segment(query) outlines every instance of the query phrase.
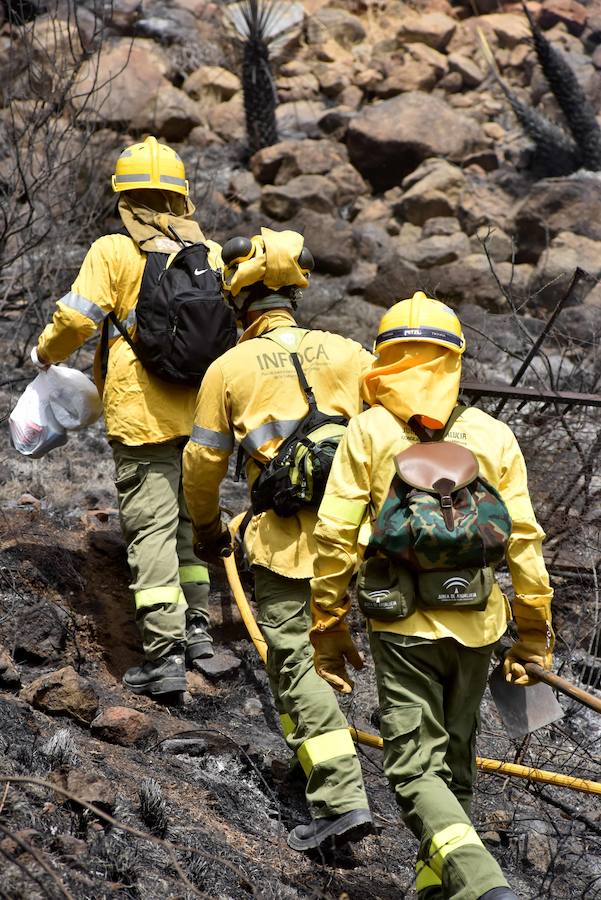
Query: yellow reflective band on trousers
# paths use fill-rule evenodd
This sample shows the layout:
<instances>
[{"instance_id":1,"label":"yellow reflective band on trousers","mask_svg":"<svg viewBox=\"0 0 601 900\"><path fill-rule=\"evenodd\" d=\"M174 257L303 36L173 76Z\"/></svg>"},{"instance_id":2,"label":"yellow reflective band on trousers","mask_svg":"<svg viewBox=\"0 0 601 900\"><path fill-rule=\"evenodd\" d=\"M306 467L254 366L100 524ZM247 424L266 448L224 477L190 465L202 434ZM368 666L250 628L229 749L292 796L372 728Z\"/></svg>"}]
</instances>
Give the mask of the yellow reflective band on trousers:
<instances>
[{"instance_id":1,"label":"yellow reflective band on trousers","mask_svg":"<svg viewBox=\"0 0 601 900\"><path fill-rule=\"evenodd\" d=\"M205 583L209 582L208 570L205 566L198 564L200 565L188 565L179 567L179 574L180 584L199 583Z\"/></svg>"},{"instance_id":2,"label":"yellow reflective band on trousers","mask_svg":"<svg viewBox=\"0 0 601 900\"><path fill-rule=\"evenodd\" d=\"M418 861L416 864L416 882L415 886L418 893L423 890L429 887L439 887L442 883L441 879L433 870L429 865L422 861Z\"/></svg>"},{"instance_id":3,"label":"yellow reflective band on trousers","mask_svg":"<svg viewBox=\"0 0 601 900\"><path fill-rule=\"evenodd\" d=\"M362 520L365 509L365 505L362 501L350 500L331 495L325 494L319 508L319 514L323 516L331 516L344 522L350 524L358 525Z\"/></svg>"},{"instance_id":4,"label":"yellow reflective band on trousers","mask_svg":"<svg viewBox=\"0 0 601 900\"><path fill-rule=\"evenodd\" d=\"M484 847L473 826L465 823L455 823L434 834L431 840L428 861L431 867L438 876L442 877L443 862L446 856L463 846L472 845Z\"/></svg>"},{"instance_id":5,"label":"yellow reflective band on trousers","mask_svg":"<svg viewBox=\"0 0 601 900\"><path fill-rule=\"evenodd\" d=\"M342 756L356 755L356 749L348 728L328 732L305 741L297 751L297 757L305 773L308 777L315 766L334 758Z\"/></svg>"},{"instance_id":6,"label":"yellow reflective band on trousers","mask_svg":"<svg viewBox=\"0 0 601 900\"><path fill-rule=\"evenodd\" d=\"M136 609L148 608L163 604L168 605L178 605L186 602L179 586L166 586L139 590L134 593Z\"/></svg>"},{"instance_id":7,"label":"yellow reflective band on trousers","mask_svg":"<svg viewBox=\"0 0 601 900\"><path fill-rule=\"evenodd\" d=\"M295 724L293 720L289 714L285 713L280 715L280 722L284 736L286 737L290 734L295 730Z\"/></svg>"}]
</instances>

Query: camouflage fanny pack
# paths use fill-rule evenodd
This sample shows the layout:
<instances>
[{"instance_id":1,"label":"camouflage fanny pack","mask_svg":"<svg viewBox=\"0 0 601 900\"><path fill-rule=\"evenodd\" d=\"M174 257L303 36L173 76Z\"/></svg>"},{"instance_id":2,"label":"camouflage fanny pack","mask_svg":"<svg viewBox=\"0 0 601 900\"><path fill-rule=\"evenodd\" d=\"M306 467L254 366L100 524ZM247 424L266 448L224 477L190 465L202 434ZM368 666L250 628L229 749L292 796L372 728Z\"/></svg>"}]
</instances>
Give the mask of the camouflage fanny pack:
<instances>
[{"instance_id":1,"label":"camouflage fanny pack","mask_svg":"<svg viewBox=\"0 0 601 900\"><path fill-rule=\"evenodd\" d=\"M445 428L432 436L418 426L410 423L421 442L395 456L396 473L392 481L388 496L374 524L365 557L385 557L395 563L395 570L410 574L415 588L415 604L420 608L480 610L485 608L494 583L494 568L504 557L512 525L508 510L497 490L480 476L478 463L471 450L443 440L464 407L456 407ZM371 590L375 592L374 579L376 569L372 567ZM381 618L376 612L366 614ZM406 613L394 617L404 618Z\"/></svg>"}]
</instances>

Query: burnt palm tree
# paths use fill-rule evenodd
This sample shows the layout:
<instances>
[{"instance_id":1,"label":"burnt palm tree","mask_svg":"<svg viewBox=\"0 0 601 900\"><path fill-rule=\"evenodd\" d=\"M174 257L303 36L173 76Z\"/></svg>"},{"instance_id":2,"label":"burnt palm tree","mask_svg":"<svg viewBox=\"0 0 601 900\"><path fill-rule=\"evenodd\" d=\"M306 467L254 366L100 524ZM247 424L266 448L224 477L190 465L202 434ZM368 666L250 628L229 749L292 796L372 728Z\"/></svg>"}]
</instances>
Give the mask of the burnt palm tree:
<instances>
[{"instance_id":1,"label":"burnt palm tree","mask_svg":"<svg viewBox=\"0 0 601 900\"><path fill-rule=\"evenodd\" d=\"M276 116L277 94L272 68L271 52L288 32L303 20L303 10L299 3L288 0L242 0L227 7L227 13L240 38L242 47L242 81L248 146L251 153L277 142L278 136Z\"/></svg>"},{"instance_id":2,"label":"burnt palm tree","mask_svg":"<svg viewBox=\"0 0 601 900\"><path fill-rule=\"evenodd\" d=\"M485 38L481 35L484 52L492 72L507 97L518 120L534 144L533 168L542 176L553 177L568 175L578 170L601 171L601 129L596 119L594 111L577 79L575 74L560 52L552 46L536 23L527 7L523 4L524 11L528 19L538 61L553 94L563 114L569 133L517 97L501 77L497 69L492 52Z\"/></svg>"}]
</instances>

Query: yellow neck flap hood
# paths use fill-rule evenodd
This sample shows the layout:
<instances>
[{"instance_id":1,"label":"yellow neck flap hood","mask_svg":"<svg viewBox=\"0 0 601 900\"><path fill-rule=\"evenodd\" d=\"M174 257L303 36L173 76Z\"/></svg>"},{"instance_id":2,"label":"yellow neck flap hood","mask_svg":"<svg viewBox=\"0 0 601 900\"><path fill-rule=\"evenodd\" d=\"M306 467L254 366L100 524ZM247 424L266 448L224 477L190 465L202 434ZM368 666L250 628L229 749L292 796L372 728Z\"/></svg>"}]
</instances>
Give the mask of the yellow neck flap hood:
<instances>
[{"instance_id":1,"label":"yellow neck flap hood","mask_svg":"<svg viewBox=\"0 0 601 900\"><path fill-rule=\"evenodd\" d=\"M179 250L180 246L169 230L170 224L184 241L197 242L206 240L199 225L192 217L196 208L189 198L172 192L154 189L141 189L122 193L119 198L118 207L121 219L129 234L145 252L157 252L170 253Z\"/></svg>"},{"instance_id":2,"label":"yellow neck flap hood","mask_svg":"<svg viewBox=\"0 0 601 900\"><path fill-rule=\"evenodd\" d=\"M362 396L369 405L381 405L405 422L409 422L412 416L418 416L425 427L437 429L444 426L457 402L461 373L461 355L440 346L420 341L410 341L383 348L372 369L364 376L362 384Z\"/></svg>"}]
</instances>

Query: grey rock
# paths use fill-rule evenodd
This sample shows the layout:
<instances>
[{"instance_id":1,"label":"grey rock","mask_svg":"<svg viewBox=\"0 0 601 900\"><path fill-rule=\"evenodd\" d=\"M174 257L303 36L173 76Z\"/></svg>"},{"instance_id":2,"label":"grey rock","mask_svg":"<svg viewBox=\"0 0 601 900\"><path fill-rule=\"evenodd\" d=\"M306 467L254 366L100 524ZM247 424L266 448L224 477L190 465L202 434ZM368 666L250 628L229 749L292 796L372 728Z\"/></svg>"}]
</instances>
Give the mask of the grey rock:
<instances>
[{"instance_id":1,"label":"grey rock","mask_svg":"<svg viewBox=\"0 0 601 900\"><path fill-rule=\"evenodd\" d=\"M365 107L350 123L347 135L347 144L351 161L360 172L378 189L383 190L399 183L424 160L430 157L445 157L459 160L467 153L477 149L481 140L480 127L476 121L454 110L442 99L434 95L415 91Z\"/></svg>"},{"instance_id":2,"label":"grey rock","mask_svg":"<svg viewBox=\"0 0 601 900\"><path fill-rule=\"evenodd\" d=\"M241 665L241 660L228 649L218 649L213 657L206 659L199 659L195 660L195 665L205 676L211 680L218 680L224 678L230 678L236 675Z\"/></svg>"},{"instance_id":3,"label":"grey rock","mask_svg":"<svg viewBox=\"0 0 601 900\"><path fill-rule=\"evenodd\" d=\"M460 231L450 235L433 236L412 244L405 244L398 247L399 254L407 261L416 265L421 269L452 262L470 254L470 242L468 237Z\"/></svg>"},{"instance_id":4,"label":"grey rock","mask_svg":"<svg viewBox=\"0 0 601 900\"><path fill-rule=\"evenodd\" d=\"M514 221L514 229L521 260L536 262L549 241L562 231L574 233L595 240L601 240L601 178L593 175L579 175L569 178L545 179L535 184L529 194L516 210Z\"/></svg>"}]
</instances>

